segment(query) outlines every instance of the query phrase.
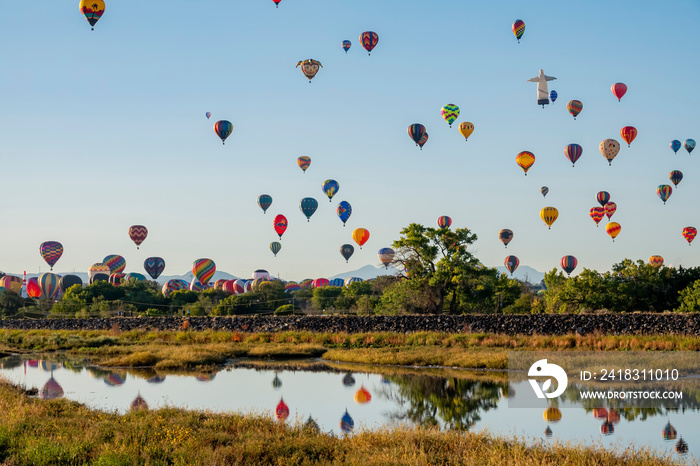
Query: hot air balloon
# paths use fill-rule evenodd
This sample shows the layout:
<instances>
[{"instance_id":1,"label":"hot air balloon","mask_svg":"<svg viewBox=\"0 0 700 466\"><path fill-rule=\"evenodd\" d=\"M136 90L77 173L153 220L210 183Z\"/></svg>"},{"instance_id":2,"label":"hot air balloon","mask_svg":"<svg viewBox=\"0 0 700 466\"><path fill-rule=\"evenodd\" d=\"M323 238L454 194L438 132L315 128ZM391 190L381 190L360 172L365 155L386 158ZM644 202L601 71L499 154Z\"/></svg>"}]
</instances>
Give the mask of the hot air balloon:
<instances>
[{"instance_id":1,"label":"hot air balloon","mask_svg":"<svg viewBox=\"0 0 700 466\"><path fill-rule=\"evenodd\" d=\"M124 283L127 283L131 281L135 281L139 282L142 281L146 281L146 277L142 274L138 273L133 273L133 272L125 275L124 279Z\"/></svg>"},{"instance_id":2,"label":"hot air balloon","mask_svg":"<svg viewBox=\"0 0 700 466\"><path fill-rule=\"evenodd\" d=\"M57 261L59 260L63 253L63 247L61 243L54 241L43 242L40 246L40 253L43 258L50 267L51 271Z\"/></svg>"},{"instance_id":3,"label":"hot air balloon","mask_svg":"<svg viewBox=\"0 0 700 466\"><path fill-rule=\"evenodd\" d=\"M697 234L697 229L694 227L691 226L683 228L682 233L683 237L686 239L689 244L693 241Z\"/></svg>"},{"instance_id":4,"label":"hot air balloon","mask_svg":"<svg viewBox=\"0 0 700 466\"><path fill-rule=\"evenodd\" d=\"M395 254L394 250L390 248L386 247L382 248L378 251L378 256L381 263L385 265L385 269L388 269L388 265L393 261Z\"/></svg>"},{"instance_id":5,"label":"hot air balloon","mask_svg":"<svg viewBox=\"0 0 700 466\"><path fill-rule=\"evenodd\" d=\"M282 398L278 404L275 409L275 414L277 419L281 421L282 421L286 420L289 416L289 409L285 402L284 402Z\"/></svg>"},{"instance_id":6,"label":"hot air balloon","mask_svg":"<svg viewBox=\"0 0 700 466\"><path fill-rule=\"evenodd\" d=\"M546 186L542 186L540 190L540 191L544 198L548 194L549 190L550 189Z\"/></svg>"},{"instance_id":7,"label":"hot air balloon","mask_svg":"<svg viewBox=\"0 0 700 466\"><path fill-rule=\"evenodd\" d=\"M96 263L92 265L91 265L88 270L88 277L90 281L95 275L99 274L104 274L108 277L110 273L110 268L105 265L101 263Z\"/></svg>"},{"instance_id":8,"label":"hot air balloon","mask_svg":"<svg viewBox=\"0 0 700 466\"><path fill-rule=\"evenodd\" d=\"M39 298L42 292L37 277L33 277L28 280L26 285L27 295L31 298Z\"/></svg>"},{"instance_id":9,"label":"hot air balloon","mask_svg":"<svg viewBox=\"0 0 700 466\"><path fill-rule=\"evenodd\" d=\"M351 41L347 40L343 40L342 43L342 47L346 54L351 47Z\"/></svg>"},{"instance_id":10,"label":"hot air balloon","mask_svg":"<svg viewBox=\"0 0 700 466\"><path fill-rule=\"evenodd\" d=\"M627 86L623 83L616 83L611 86L611 91L616 98L618 98L618 101L621 101L621 99L625 94L627 91Z\"/></svg>"},{"instance_id":11,"label":"hot air balloon","mask_svg":"<svg viewBox=\"0 0 700 466\"><path fill-rule=\"evenodd\" d=\"M675 188L682 181L683 177L683 175L681 171L678 170L674 170L669 173L669 177L670 181L674 184Z\"/></svg>"},{"instance_id":12,"label":"hot air balloon","mask_svg":"<svg viewBox=\"0 0 700 466\"><path fill-rule=\"evenodd\" d=\"M670 144L671 149L676 153L682 147L682 143L678 140L672 140Z\"/></svg>"},{"instance_id":13,"label":"hot air balloon","mask_svg":"<svg viewBox=\"0 0 700 466\"><path fill-rule=\"evenodd\" d=\"M546 207L540 210L540 215L543 221L548 225L549 229L551 229L551 225L555 222L558 217L558 210L553 207Z\"/></svg>"},{"instance_id":14,"label":"hot air balloon","mask_svg":"<svg viewBox=\"0 0 700 466\"><path fill-rule=\"evenodd\" d=\"M428 132L424 133L420 140L419 139L418 145L421 149L422 151L422 148L428 140L429 138Z\"/></svg>"},{"instance_id":15,"label":"hot air balloon","mask_svg":"<svg viewBox=\"0 0 700 466\"><path fill-rule=\"evenodd\" d=\"M465 141L467 141L469 136L473 133L474 129L474 124L470 122L461 122L459 126L459 132L465 137Z\"/></svg>"},{"instance_id":16,"label":"hot air balloon","mask_svg":"<svg viewBox=\"0 0 700 466\"><path fill-rule=\"evenodd\" d=\"M281 250L281 243L277 242L271 242L270 245L270 249L273 253L276 258L277 253Z\"/></svg>"},{"instance_id":17,"label":"hot air balloon","mask_svg":"<svg viewBox=\"0 0 700 466\"><path fill-rule=\"evenodd\" d=\"M525 24L522 20L518 19L513 22L512 27L513 32L518 42L518 44L520 40L524 33L525 29Z\"/></svg>"},{"instance_id":18,"label":"hot air balloon","mask_svg":"<svg viewBox=\"0 0 700 466\"><path fill-rule=\"evenodd\" d=\"M550 423L555 423L561 420L562 416L561 412L558 408L554 407L548 407L543 413L543 419Z\"/></svg>"},{"instance_id":19,"label":"hot air balloon","mask_svg":"<svg viewBox=\"0 0 700 466\"><path fill-rule=\"evenodd\" d=\"M267 209L271 206L272 202L272 198L270 195L266 194L258 195L257 202L259 206L263 211L265 214Z\"/></svg>"},{"instance_id":20,"label":"hot air balloon","mask_svg":"<svg viewBox=\"0 0 700 466\"><path fill-rule=\"evenodd\" d=\"M280 0L272 0L275 4L276 8L278 8L279 4L282 1Z\"/></svg>"},{"instance_id":21,"label":"hot air balloon","mask_svg":"<svg viewBox=\"0 0 700 466\"><path fill-rule=\"evenodd\" d=\"M606 139L600 143L599 148L601 153L608 161L610 166L612 161L616 156L619 152L620 148L619 142L613 139Z\"/></svg>"},{"instance_id":22,"label":"hot air balloon","mask_svg":"<svg viewBox=\"0 0 700 466\"><path fill-rule=\"evenodd\" d=\"M601 433L604 435L610 435L614 434L614 427L613 423L607 420L605 420L602 424L600 428Z\"/></svg>"},{"instance_id":23,"label":"hot air balloon","mask_svg":"<svg viewBox=\"0 0 700 466\"><path fill-rule=\"evenodd\" d=\"M567 109L569 112L574 118L575 121L577 117L582 110L583 106L581 102L577 100L570 100L567 105Z\"/></svg>"},{"instance_id":24,"label":"hot air balloon","mask_svg":"<svg viewBox=\"0 0 700 466\"><path fill-rule=\"evenodd\" d=\"M226 120L219 120L214 125L214 130L218 137L220 137L222 141L222 144L225 144L225 141L230 135L232 133L233 127L232 123Z\"/></svg>"},{"instance_id":25,"label":"hot air balloon","mask_svg":"<svg viewBox=\"0 0 700 466\"><path fill-rule=\"evenodd\" d=\"M368 55L370 55L372 51L378 42L378 34L372 31L367 31L360 34L359 39L364 48L368 51Z\"/></svg>"},{"instance_id":26,"label":"hot air balloon","mask_svg":"<svg viewBox=\"0 0 700 466\"><path fill-rule=\"evenodd\" d=\"M656 191L659 198L663 201L664 205L672 193L672 189L671 186L667 185L659 185Z\"/></svg>"},{"instance_id":27,"label":"hot air balloon","mask_svg":"<svg viewBox=\"0 0 700 466\"><path fill-rule=\"evenodd\" d=\"M307 156L301 156L297 158L297 163L304 173L309 167L311 163L311 158Z\"/></svg>"},{"instance_id":28,"label":"hot air balloon","mask_svg":"<svg viewBox=\"0 0 700 466\"><path fill-rule=\"evenodd\" d=\"M131 240L137 245L137 249L139 249L140 243L141 245L148 235L148 231L146 227L142 225L134 225L129 228L128 233Z\"/></svg>"},{"instance_id":29,"label":"hot air balloon","mask_svg":"<svg viewBox=\"0 0 700 466\"><path fill-rule=\"evenodd\" d=\"M255 270L252 276L253 279L262 278L271 279L270 275L268 271L263 269L257 269L259 270Z\"/></svg>"},{"instance_id":30,"label":"hot air balloon","mask_svg":"<svg viewBox=\"0 0 700 466\"><path fill-rule=\"evenodd\" d=\"M308 59L306 60L302 60L297 63L296 67L299 67L301 64L301 70L303 74L307 77L310 83L319 70L319 69L323 67L319 61L312 59Z\"/></svg>"},{"instance_id":31,"label":"hot air balloon","mask_svg":"<svg viewBox=\"0 0 700 466\"><path fill-rule=\"evenodd\" d=\"M370 236L370 234L368 230L364 228L358 228L353 231L352 236L353 239L360 247L362 250L362 246L366 243Z\"/></svg>"},{"instance_id":32,"label":"hot air balloon","mask_svg":"<svg viewBox=\"0 0 700 466\"><path fill-rule=\"evenodd\" d=\"M20 294L23 284L23 279L17 276L6 275L0 279L0 286L6 289L14 292Z\"/></svg>"},{"instance_id":33,"label":"hot air balloon","mask_svg":"<svg viewBox=\"0 0 700 466\"><path fill-rule=\"evenodd\" d=\"M102 16L105 10L105 2L102 0L81 0L79 6L81 13L84 15L91 26L91 30L94 30L94 26L99 20Z\"/></svg>"},{"instance_id":34,"label":"hot air balloon","mask_svg":"<svg viewBox=\"0 0 700 466\"><path fill-rule=\"evenodd\" d=\"M166 297L174 291L184 290L189 289L189 283L184 280L178 279L171 279L163 285L162 290L163 295Z\"/></svg>"},{"instance_id":35,"label":"hot air balloon","mask_svg":"<svg viewBox=\"0 0 700 466\"><path fill-rule=\"evenodd\" d=\"M288 226L288 222L286 217L282 214L278 214L273 221L273 225L276 233L278 234L280 239L281 239Z\"/></svg>"},{"instance_id":36,"label":"hot air balloon","mask_svg":"<svg viewBox=\"0 0 700 466\"><path fill-rule=\"evenodd\" d=\"M558 95L556 91L554 90L553 89L550 93L550 99L553 104L557 99Z\"/></svg>"},{"instance_id":37,"label":"hot air balloon","mask_svg":"<svg viewBox=\"0 0 700 466\"><path fill-rule=\"evenodd\" d=\"M415 123L408 126L408 136L415 142L417 146L421 139L426 132L426 127L421 124Z\"/></svg>"},{"instance_id":38,"label":"hot air balloon","mask_svg":"<svg viewBox=\"0 0 700 466\"><path fill-rule=\"evenodd\" d=\"M206 112L205 116L206 116L207 119L210 119L211 115L212 115L211 112Z\"/></svg>"},{"instance_id":39,"label":"hot air balloon","mask_svg":"<svg viewBox=\"0 0 700 466\"><path fill-rule=\"evenodd\" d=\"M302 199L299 203L299 207L302 212L307 218L307 222L310 222L310 217L314 214L318 207L318 201L313 198L307 197Z\"/></svg>"},{"instance_id":40,"label":"hot air balloon","mask_svg":"<svg viewBox=\"0 0 700 466\"><path fill-rule=\"evenodd\" d=\"M195 277L194 279L193 277L189 285L189 289L190 291L199 292L204 291L206 287Z\"/></svg>"},{"instance_id":41,"label":"hot air balloon","mask_svg":"<svg viewBox=\"0 0 700 466\"><path fill-rule=\"evenodd\" d=\"M311 286L313 288L321 288L329 286L330 284L329 280L325 278L319 278L312 281Z\"/></svg>"},{"instance_id":42,"label":"hot air balloon","mask_svg":"<svg viewBox=\"0 0 700 466\"><path fill-rule=\"evenodd\" d=\"M568 160L572 162L572 166L574 166L575 162L579 159L582 154L582 147L578 144L570 144L565 147L564 152Z\"/></svg>"},{"instance_id":43,"label":"hot air balloon","mask_svg":"<svg viewBox=\"0 0 700 466\"><path fill-rule=\"evenodd\" d=\"M301 287L298 283L294 282L288 282L286 283L285 284L285 292L290 293L298 290L302 288Z\"/></svg>"},{"instance_id":44,"label":"hot air balloon","mask_svg":"<svg viewBox=\"0 0 700 466\"><path fill-rule=\"evenodd\" d=\"M452 223L452 219L448 216L442 216L438 217L437 222L439 228L450 228L450 227Z\"/></svg>"},{"instance_id":45,"label":"hot air balloon","mask_svg":"<svg viewBox=\"0 0 700 466\"><path fill-rule=\"evenodd\" d=\"M619 235L621 228L620 224L616 222L609 222L606 226L606 231L611 238L612 238L614 243L615 238Z\"/></svg>"},{"instance_id":46,"label":"hot air balloon","mask_svg":"<svg viewBox=\"0 0 700 466\"><path fill-rule=\"evenodd\" d=\"M512 230L508 229L502 229L501 231L500 229L498 236L501 241L507 249L507 246L512 239L513 238L513 234Z\"/></svg>"},{"instance_id":47,"label":"hot air balloon","mask_svg":"<svg viewBox=\"0 0 700 466\"><path fill-rule=\"evenodd\" d=\"M450 128L452 124L458 117L460 113L460 110L458 106L454 104L447 104L441 108L441 113L442 117L446 120Z\"/></svg>"},{"instance_id":48,"label":"hot air balloon","mask_svg":"<svg viewBox=\"0 0 700 466\"><path fill-rule=\"evenodd\" d=\"M695 147L696 144L694 140L692 139L686 139L683 144L684 147L690 155L691 151L692 152Z\"/></svg>"},{"instance_id":49,"label":"hot air balloon","mask_svg":"<svg viewBox=\"0 0 700 466\"><path fill-rule=\"evenodd\" d=\"M192 271L194 275L199 281L202 284L206 286L211 278L212 278L216 270L216 267L214 261L210 259L203 258L197 260L193 262Z\"/></svg>"},{"instance_id":50,"label":"hot air balloon","mask_svg":"<svg viewBox=\"0 0 700 466\"><path fill-rule=\"evenodd\" d=\"M126 274L122 273L113 273L109 275L108 282L114 286L121 286L125 281Z\"/></svg>"},{"instance_id":51,"label":"hot air balloon","mask_svg":"<svg viewBox=\"0 0 700 466\"><path fill-rule=\"evenodd\" d=\"M610 194L606 191L601 191L597 193L597 200L600 204L600 205L604 207L606 203L610 200Z\"/></svg>"},{"instance_id":52,"label":"hot air balloon","mask_svg":"<svg viewBox=\"0 0 700 466\"><path fill-rule=\"evenodd\" d=\"M657 267L661 267L663 265L664 261L663 257L659 255L654 255L650 256L648 261L650 265Z\"/></svg>"},{"instance_id":53,"label":"hot air balloon","mask_svg":"<svg viewBox=\"0 0 700 466\"><path fill-rule=\"evenodd\" d=\"M39 393L39 397L44 400L51 400L59 398L63 396L64 392L62 388L58 382L54 378L52 374L50 379L46 382L42 388Z\"/></svg>"},{"instance_id":54,"label":"hot air balloon","mask_svg":"<svg viewBox=\"0 0 700 466\"><path fill-rule=\"evenodd\" d=\"M630 147L632 141L636 138L637 134L637 130L635 127L631 126L626 126L621 129L620 134L624 141L628 143L628 147Z\"/></svg>"},{"instance_id":55,"label":"hot air balloon","mask_svg":"<svg viewBox=\"0 0 700 466\"><path fill-rule=\"evenodd\" d=\"M372 397L369 391L363 387L362 387L355 393L354 398L355 402L359 404L365 404L370 402L372 398Z\"/></svg>"},{"instance_id":56,"label":"hot air balloon","mask_svg":"<svg viewBox=\"0 0 700 466\"><path fill-rule=\"evenodd\" d=\"M341 278L336 278L329 280L329 286L334 287L342 287L344 283L344 280Z\"/></svg>"},{"instance_id":57,"label":"hot air balloon","mask_svg":"<svg viewBox=\"0 0 700 466\"><path fill-rule=\"evenodd\" d=\"M232 286L234 294L238 295L239 294L243 294L246 292L247 280L239 279L238 279L234 281Z\"/></svg>"},{"instance_id":58,"label":"hot air balloon","mask_svg":"<svg viewBox=\"0 0 700 466\"><path fill-rule=\"evenodd\" d=\"M41 299L48 299L53 300L59 292L59 276L55 274L51 273L43 273L38 278L38 283L41 290Z\"/></svg>"},{"instance_id":59,"label":"hot air balloon","mask_svg":"<svg viewBox=\"0 0 700 466\"><path fill-rule=\"evenodd\" d=\"M510 255L505 258L504 264L507 269L510 273L512 277L514 271L518 268L519 264L519 260L516 256L512 255Z\"/></svg>"},{"instance_id":60,"label":"hot air balloon","mask_svg":"<svg viewBox=\"0 0 700 466\"><path fill-rule=\"evenodd\" d=\"M118 255L107 255L103 260L103 264L109 267L111 274L123 272L126 266L125 260L122 256Z\"/></svg>"},{"instance_id":61,"label":"hot air balloon","mask_svg":"<svg viewBox=\"0 0 700 466\"><path fill-rule=\"evenodd\" d=\"M605 209L602 207L593 207L592 209L591 207L589 214L591 218L595 221L596 225L597 226L605 215Z\"/></svg>"},{"instance_id":62,"label":"hot air balloon","mask_svg":"<svg viewBox=\"0 0 700 466\"><path fill-rule=\"evenodd\" d=\"M338 216L343 223L343 226L345 226L346 222L349 218L352 212L352 208L350 204L346 201L341 201L337 207L336 212Z\"/></svg>"},{"instance_id":63,"label":"hot air balloon","mask_svg":"<svg viewBox=\"0 0 700 466\"><path fill-rule=\"evenodd\" d=\"M354 426L354 422L347 410L346 410L340 421L340 428L343 433L347 434L351 432L353 430Z\"/></svg>"},{"instance_id":64,"label":"hot air balloon","mask_svg":"<svg viewBox=\"0 0 700 466\"><path fill-rule=\"evenodd\" d=\"M609 201L604 206L605 214L607 217L609 221L615 212L616 212L617 206L615 202Z\"/></svg>"},{"instance_id":65,"label":"hot air balloon","mask_svg":"<svg viewBox=\"0 0 700 466\"><path fill-rule=\"evenodd\" d=\"M340 248L340 254L346 259L346 263L348 262L349 258L353 255L354 251L354 247L352 245L348 244L343 244Z\"/></svg>"},{"instance_id":66,"label":"hot air balloon","mask_svg":"<svg viewBox=\"0 0 700 466\"><path fill-rule=\"evenodd\" d=\"M683 440L682 435L675 445L675 451L680 454L686 454L688 451L688 446L687 442Z\"/></svg>"},{"instance_id":67,"label":"hot air balloon","mask_svg":"<svg viewBox=\"0 0 700 466\"><path fill-rule=\"evenodd\" d=\"M71 274L62 276L59 280L59 287L61 291L65 293L66 290L75 285L83 286L83 281L79 276Z\"/></svg>"},{"instance_id":68,"label":"hot air balloon","mask_svg":"<svg viewBox=\"0 0 700 466\"><path fill-rule=\"evenodd\" d=\"M143 265L145 270L154 281L161 275L164 270L165 266L165 262L163 258L159 257L150 257L145 260Z\"/></svg>"},{"instance_id":69,"label":"hot air balloon","mask_svg":"<svg viewBox=\"0 0 700 466\"><path fill-rule=\"evenodd\" d=\"M328 197L330 202L332 201L332 197L339 191L339 185L337 181L330 179L325 180L322 186L322 190Z\"/></svg>"},{"instance_id":70,"label":"hot air balloon","mask_svg":"<svg viewBox=\"0 0 700 466\"><path fill-rule=\"evenodd\" d=\"M662 436L664 440L675 440L677 437L677 432L675 428L670 424L669 420L662 431Z\"/></svg>"},{"instance_id":71,"label":"hot air balloon","mask_svg":"<svg viewBox=\"0 0 700 466\"><path fill-rule=\"evenodd\" d=\"M516 162L522 169L526 176L529 169L535 162L535 157L533 153L528 151L521 151L516 157Z\"/></svg>"},{"instance_id":72,"label":"hot air balloon","mask_svg":"<svg viewBox=\"0 0 700 466\"><path fill-rule=\"evenodd\" d=\"M550 438L552 437L553 433L552 429L551 429L548 424L546 428L544 431L545 437L549 439Z\"/></svg>"},{"instance_id":73,"label":"hot air balloon","mask_svg":"<svg viewBox=\"0 0 700 466\"><path fill-rule=\"evenodd\" d=\"M578 262L575 256L567 255L562 257L561 261L561 265L562 269L566 272L569 277L571 273L576 267Z\"/></svg>"}]
</instances>

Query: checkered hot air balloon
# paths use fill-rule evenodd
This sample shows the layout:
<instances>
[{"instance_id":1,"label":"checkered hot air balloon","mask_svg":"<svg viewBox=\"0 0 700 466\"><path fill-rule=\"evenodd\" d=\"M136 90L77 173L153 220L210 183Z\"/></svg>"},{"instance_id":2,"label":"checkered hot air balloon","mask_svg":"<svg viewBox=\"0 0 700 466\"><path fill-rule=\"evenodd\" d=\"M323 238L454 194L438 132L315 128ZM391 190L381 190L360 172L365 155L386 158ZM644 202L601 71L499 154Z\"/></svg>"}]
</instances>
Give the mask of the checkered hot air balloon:
<instances>
[{"instance_id":1,"label":"checkered hot air balloon","mask_svg":"<svg viewBox=\"0 0 700 466\"><path fill-rule=\"evenodd\" d=\"M63 253L63 248L62 244L56 241L48 241L44 242L40 245L40 253L43 258L50 267L51 271L56 262L59 260Z\"/></svg>"},{"instance_id":2,"label":"checkered hot air balloon","mask_svg":"<svg viewBox=\"0 0 700 466\"><path fill-rule=\"evenodd\" d=\"M441 115L445 120L448 124L450 128L452 124L458 117L460 113L460 110L458 106L454 104L447 104L441 108Z\"/></svg>"},{"instance_id":3,"label":"checkered hot air balloon","mask_svg":"<svg viewBox=\"0 0 700 466\"><path fill-rule=\"evenodd\" d=\"M126 265L124 257L117 255L108 255L103 259L102 263L108 267L109 267L111 274L124 272Z\"/></svg>"}]
</instances>

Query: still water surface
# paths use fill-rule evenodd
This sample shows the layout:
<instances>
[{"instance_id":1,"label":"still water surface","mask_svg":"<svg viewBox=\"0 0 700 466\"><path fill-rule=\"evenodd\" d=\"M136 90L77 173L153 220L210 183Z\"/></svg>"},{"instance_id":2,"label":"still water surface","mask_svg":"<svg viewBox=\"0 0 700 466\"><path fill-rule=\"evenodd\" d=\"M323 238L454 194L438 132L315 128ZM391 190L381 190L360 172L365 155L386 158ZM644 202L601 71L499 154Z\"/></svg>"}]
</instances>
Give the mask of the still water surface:
<instances>
[{"instance_id":1,"label":"still water surface","mask_svg":"<svg viewBox=\"0 0 700 466\"><path fill-rule=\"evenodd\" d=\"M518 397L517 392L531 389L527 381L508 384L502 373L475 375L469 371L460 372L412 371L406 374L382 375L377 373L340 371L331 366L322 371L276 370L230 367L211 374L185 375L167 375L149 371L107 371L76 361L27 359L14 356L0 359L0 375L14 383L39 390L39 396L47 399L62 397L83 403L92 408L123 413L145 403L151 409L169 406L218 412L258 413L274 416L286 422L305 422L311 416L323 432L345 435L361 429L371 429L405 423L490 432L546 444L558 441L599 445L613 449L623 449L630 445L650 448L688 463L695 463L700 456L700 399L687 403L682 410L646 409L615 411L587 409L573 401L559 403L559 415L546 414L539 408L508 408L508 397ZM688 453L681 455L674 450L681 437L688 444Z\"/></svg>"}]
</instances>

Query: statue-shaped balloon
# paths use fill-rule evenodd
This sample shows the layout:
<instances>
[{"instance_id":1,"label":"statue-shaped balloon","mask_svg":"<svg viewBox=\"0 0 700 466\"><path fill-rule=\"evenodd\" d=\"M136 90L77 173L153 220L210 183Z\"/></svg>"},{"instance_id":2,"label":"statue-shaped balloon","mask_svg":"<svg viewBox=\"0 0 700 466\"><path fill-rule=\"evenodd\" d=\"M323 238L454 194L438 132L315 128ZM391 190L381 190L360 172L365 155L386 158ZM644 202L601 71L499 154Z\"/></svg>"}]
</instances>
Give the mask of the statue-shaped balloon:
<instances>
[{"instance_id":1,"label":"statue-shaped balloon","mask_svg":"<svg viewBox=\"0 0 700 466\"><path fill-rule=\"evenodd\" d=\"M549 104L549 100L550 94L548 88L547 81L551 81L557 78L545 75L541 68L539 75L535 77L528 80L528 82L537 82L537 104L543 106Z\"/></svg>"},{"instance_id":2,"label":"statue-shaped balloon","mask_svg":"<svg viewBox=\"0 0 700 466\"><path fill-rule=\"evenodd\" d=\"M318 69L323 67L319 61L312 59L303 60L298 62L296 66L297 67L301 66L301 70L304 75L308 78L310 82L317 73L320 70Z\"/></svg>"}]
</instances>

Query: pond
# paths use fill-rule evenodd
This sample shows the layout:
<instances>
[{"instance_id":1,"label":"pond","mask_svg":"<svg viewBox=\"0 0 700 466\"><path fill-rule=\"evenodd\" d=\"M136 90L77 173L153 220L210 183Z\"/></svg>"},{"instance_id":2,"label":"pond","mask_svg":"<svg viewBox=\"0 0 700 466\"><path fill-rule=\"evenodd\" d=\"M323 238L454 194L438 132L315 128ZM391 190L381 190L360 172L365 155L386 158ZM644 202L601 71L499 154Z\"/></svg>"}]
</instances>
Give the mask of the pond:
<instances>
[{"instance_id":1,"label":"pond","mask_svg":"<svg viewBox=\"0 0 700 466\"><path fill-rule=\"evenodd\" d=\"M268 414L286 422L305 422L311 417L322 431L344 436L360 429L372 429L404 423L437 426L446 429L484 430L505 436L523 438L536 443L568 442L598 445L612 449L623 449L630 445L650 448L690 463L700 458L700 389L687 398L680 409L649 408L589 409L574 401L562 401L555 410L544 411L540 408L509 408L507 402L530 389L527 379L509 384L504 371L480 372L454 370L373 368L369 366L338 365L315 361L284 366L257 366L253 363L239 362L214 373L191 375L162 374L146 370L104 370L79 361L64 359L49 360L10 356L0 360L0 375L13 383L39 390L39 396L46 399L62 397L83 403L91 408L124 413L131 409L171 406L197 410ZM687 445L687 454L676 453L679 443Z\"/></svg>"}]
</instances>

